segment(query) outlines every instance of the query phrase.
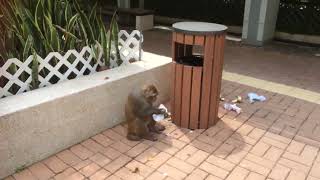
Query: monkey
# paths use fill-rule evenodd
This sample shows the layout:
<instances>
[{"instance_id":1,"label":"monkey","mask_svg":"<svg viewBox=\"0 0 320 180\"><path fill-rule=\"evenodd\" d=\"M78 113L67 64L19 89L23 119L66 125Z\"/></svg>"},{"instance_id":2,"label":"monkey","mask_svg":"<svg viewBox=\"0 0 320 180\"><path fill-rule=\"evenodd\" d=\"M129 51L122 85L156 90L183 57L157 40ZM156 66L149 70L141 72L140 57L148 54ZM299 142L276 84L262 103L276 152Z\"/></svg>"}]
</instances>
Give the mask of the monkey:
<instances>
[{"instance_id":1,"label":"monkey","mask_svg":"<svg viewBox=\"0 0 320 180\"><path fill-rule=\"evenodd\" d=\"M125 106L125 114L128 127L127 139L134 141L138 141L142 139L148 139L146 140L156 141L157 139L151 132L159 133L159 132L164 130L164 126L156 126L156 121L153 121L152 114L162 114L166 113L164 109L159 109L153 106L153 104L156 100L159 93L157 89L154 85L146 85L141 88L135 89L131 92L128 96L127 102Z\"/></svg>"}]
</instances>

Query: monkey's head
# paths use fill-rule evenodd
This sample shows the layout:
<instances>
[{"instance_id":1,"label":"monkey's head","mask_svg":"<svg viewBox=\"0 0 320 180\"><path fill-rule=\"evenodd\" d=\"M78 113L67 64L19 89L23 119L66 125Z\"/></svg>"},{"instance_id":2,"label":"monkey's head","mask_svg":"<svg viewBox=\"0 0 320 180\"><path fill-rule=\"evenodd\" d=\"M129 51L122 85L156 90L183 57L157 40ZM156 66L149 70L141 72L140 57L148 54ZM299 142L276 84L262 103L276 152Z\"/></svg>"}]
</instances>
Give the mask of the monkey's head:
<instances>
[{"instance_id":1,"label":"monkey's head","mask_svg":"<svg viewBox=\"0 0 320 180\"><path fill-rule=\"evenodd\" d=\"M156 100L159 93L158 92L157 88L153 85L147 85L145 86L144 86L142 90L143 92L143 94L146 99L149 103L154 103Z\"/></svg>"}]
</instances>

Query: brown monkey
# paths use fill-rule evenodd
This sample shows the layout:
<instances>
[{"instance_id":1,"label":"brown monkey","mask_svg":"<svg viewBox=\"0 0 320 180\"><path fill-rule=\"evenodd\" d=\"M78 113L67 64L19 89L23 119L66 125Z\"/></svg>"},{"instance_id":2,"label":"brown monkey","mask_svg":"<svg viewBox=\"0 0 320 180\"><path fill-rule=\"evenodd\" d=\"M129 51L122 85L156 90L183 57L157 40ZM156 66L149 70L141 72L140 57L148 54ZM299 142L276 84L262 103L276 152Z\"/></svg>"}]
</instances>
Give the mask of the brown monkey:
<instances>
[{"instance_id":1,"label":"brown monkey","mask_svg":"<svg viewBox=\"0 0 320 180\"><path fill-rule=\"evenodd\" d=\"M153 104L156 100L158 95L158 91L154 85L149 85L143 87L139 89L134 90L129 94L127 102L125 106L125 112L126 118L128 125L128 131L127 138L130 140L137 141L142 139L142 138L154 141L158 139L152 135L150 131L154 132L158 132L164 129L164 127L156 127L156 122L152 118L152 114L162 114L166 112L162 109L159 109L153 106Z\"/></svg>"}]
</instances>

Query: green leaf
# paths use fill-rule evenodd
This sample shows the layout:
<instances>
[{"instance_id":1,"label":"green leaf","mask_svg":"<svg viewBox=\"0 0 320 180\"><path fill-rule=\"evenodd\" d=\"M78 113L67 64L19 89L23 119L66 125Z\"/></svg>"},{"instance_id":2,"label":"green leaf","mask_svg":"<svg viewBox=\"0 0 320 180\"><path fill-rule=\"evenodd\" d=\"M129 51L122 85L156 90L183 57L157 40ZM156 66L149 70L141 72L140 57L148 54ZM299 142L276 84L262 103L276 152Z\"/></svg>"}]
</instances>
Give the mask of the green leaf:
<instances>
[{"instance_id":1,"label":"green leaf","mask_svg":"<svg viewBox=\"0 0 320 180\"><path fill-rule=\"evenodd\" d=\"M47 12L47 16L50 15L51 16L53 12L52 9L53 0L47 0L45 1L47 6L46 5L47 9L46 7Z\"/></svg>"},{"instance_id":2,"label":"green leaf","mask_svg":"<svg viewBox=\"0 0 320 180\"><path fill-rule=\"evenodd\" d=\"M94 34L89 20L85 13L82 11L77 1L78 0L73 0L74 4L75 4L75 8L80 15L81 21L82 22L81 25L82 27L81 28L85 31L86 31L88 43L93 44L95 40Z\"/></svg>"},{"instance_id":3,"label":"green leaf","mask_svg":"<svg viewBox=\"0 0 320 180\"><path fill-rule=\"evenodd\" d=\"M80 23L82 22L81 20L78 24L80 27L80 33L82 37L82 41L83 39L85 43L87 45L89 45L88 36L85 28L83 24L84 23Z\"/></svg>"},{"instance_id":4,"label":"green leaf","mask_svg":"<svg viewBox=\"0 0 320 180\"><path fill-rule=\"evenodd\" d=\"M72 10L68 1L67 0L64 14L65 18L65 22L68 23L70 19L71 17L72 19Z\"/></svg>"},{"instance_id":5,"label":"green leaf","mask_svg":"<svg viewBox=\"0 0 320 180\"><path fill-rule=\"evenodd\" d=\"M11 64L9 67L9 71L11 74L15 74L17 72L17 68L16 64ZM12 58L10 56L12 55L9 55L9 58Z\"/></svg>"},{"instance_id":6,"label":"green leaf","mask_svg":"<svg viewBox=\"0 0 320 180\"><path fill-rule=\"evenodd\" d=\"M51 44L53 51L55 51L59 52L60 50L60 42L58 34L56 29L53 25L51 19L49 17L45 16L46 22L48 27L49 27L50 32L50 36L51 37L47 38L51 43Z\"/></svg>"},{"instance_id":7,"label":"green leaf","mask_svg":"<svg viewBox=\"0 0 320 180\"><path fill-rule=\"evenodd\" d=\"M72 17L71 18L69 21L68 25L67 26L67 31L72 30L73 29L75 25L77 20L78 20L79 14L78 13L76 14Z\"/></svg>"},{"instance_id":8,"label":"green leaf","mask_svg":"<svg viewBox=\"0 0 320 180\"><path fill-rule=\"evenodd\" d=\"M34 16L34 20L36 28L37 27L39 27L39 25L38 21L40 18L39 13L41 6L42 8L41 4L42 0L38 0L35 13ZM30 17L32 17L31 15Z\"/></svg>"},{"instance_id":9,"label":"green leaf","mask_svg":"<svg viewBox=\"0 0 320 180\"><path fill-rule=\"evenodd\" d=\"M96 16L96 8L98 4L97 2L96 2L93 7L89 16L90 23L91 22L93 22Z\"/></svg>"},{"instance_id":10,"label":"green leaf","mask_svg":"<svg viewBox=\"0 0 320 180\"><path fill-rule=\"evenodd\" d=\"M105 63L110 62L111 52L111 43L112 41L111 34L110 30L109 30L106 35L108 42L107 40L106 47L106 52Z\"/></svg>"},{"instance_id":11,"label":"green leaf","mask_svg":"<svg viewBox=\"0 0 320 180\"><path fill-rule=\"evenodd\" d=\"M61 27L57 25L54 25L56 28L62 32L63 32L64 35L66 35L70 36L75 39L79 41L82 41L72 33Z\"/></svg>"},{"instance_id":12,"label":"green leaf","mask_svg":"<svg viewBox=\"0 0 320 180\"><path fill-rule=\"evenodd\" d=\"M39 73L39 63L37 57L37 55L34 49L32 49L33 54L32 67L32 74L31 89L35 89L39 88L39 85L40 83L38 79Z\"/></svg>"},{"instance_id":13,"label":"green leaf","mask_svg":"<svg viewBox=\"0 0 320 180\"><path fill-rule=\"evenodd\" d=\"M24 9L25 13L25 15L26 15L28 19L25 20L31 22L31 24L29 24L30 28L33 30L34 36L32 37L36 38L34 37L40 38L41 42L37 42L40 43L44 44L45 48L47 48L47 51L53 50L50 44L46 39L39 26L38 27L36 23L33 19L33 16L32 15L28 9ZM40 37L37 37L38 36Z\"/></svg>"},{"instance_id":14,"label":"green leaf","mask_svg":"<svg viewBox=\"0 0 320 180\"><path fill-rule=\"evenodd\" d=\"M57 14L55 13L59 10L57 6L58 6L58 1L56 0L54 0L53 8L53 12L55 12L52 14ZM53 20L56 25L58 23L57 18L57 16L53 16Z\"/></svg>"},{"instance_id":15,"label":"green leaf","mask_svg":"<svg viewBox=\"0 0 320 180\"><path fill-rule=\"evenodd\" d=\"M77 37L72 33L61 27L57 25L54 25L57 29L63 33L65 37L65 42L63 48L63 49L65 52L70 49L74 49L75 47L74 48L74 43L71 42L82 42L80 41L82 40Z\"/></svg>"},{"instance_id":16,"label":"green leaf","mask_svg":"<svg viewBox=\"0 0 320 180\"><path fill-rule=\"evenodd\" d=\"M57 31L55 27L52 26L51 29L51 36L52 46L54 50L55 51L60 52L60 38Z\"/></svg>"},{"instance_id":17,"label":"green leaf","mask_svg":"<svg viewBox=\"0 0 320 180\"><path fill-rule=\"evenodd\" d=\"M33 39L31 35L29 35L27 40L26 41L23 52L23 57L22 61L24 61L28 58L30 50L33 44Z\"/></svg>"},{"instance_id":18,"label":"green leaf","mask_svg":"<svg viewBox=\"0 0 320 180\"><path fill-rule=\"evenodd\" d=\"M116 56L118 61L118 65L120 65L122 63L119 50L118 46L119 44L118 39L119 29L118 25L116 21L116 15L117 11L115 11L112 18L110 27L111 35L110 40L111 38L114 43L114 44L116 51ZM110 45L109 47L111 47Z\"/></svg>"},{"instance_id":19,"label":"green leaf","mask_svg":"<svg viewBox=\"0 0 320 180\"><path fill-rule=\"evenodd\" d=\"M19 21L17 17L15 12L15 8L13 2L11 2L11 1L4 5L4 6L8 8L1 8L1 9L3 12L5 16L6 14L5 18L7 22L3 25L9 26L8 28L10 28L10 27L10 23L11 24L15 25L14 24L18 25L19 23ZM9 24L7 24L8 22Z\"/></svg>"},{"instance_id":20,"label":"green leaf","mask_svg":"<svg viewBox=\"0 0 320 180\"><path fill-rule=\"evenodd\" d=\"M103 52L104 58L104 62L105 66L109 66L110 65L109 56L108 35L104 24L101 18L101 17L100 15L99 21L100 33L101 37L100 40Z\"/></svg>"}]
</instances>

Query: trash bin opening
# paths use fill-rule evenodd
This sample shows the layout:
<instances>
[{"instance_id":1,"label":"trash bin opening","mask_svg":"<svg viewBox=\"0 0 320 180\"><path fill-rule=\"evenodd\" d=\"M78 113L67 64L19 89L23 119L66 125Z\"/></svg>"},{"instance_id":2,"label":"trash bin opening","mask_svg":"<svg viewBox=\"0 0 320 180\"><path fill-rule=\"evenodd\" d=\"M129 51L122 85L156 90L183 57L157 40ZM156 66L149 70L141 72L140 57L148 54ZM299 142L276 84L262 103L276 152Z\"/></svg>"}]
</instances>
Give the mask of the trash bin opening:
<instances>
[{"instance_id":1,"label":"trash bin opening","mask_svg":"<svg viewBox=\"0 0 320 180\"><path fill-rule=\"evenodd\" d=\"M185 56L177 58L177 61L176 62L180 64L192 66L203 66L203 57L198 55L194 55L190 56Z\"/></svg>"}]
</instances>

